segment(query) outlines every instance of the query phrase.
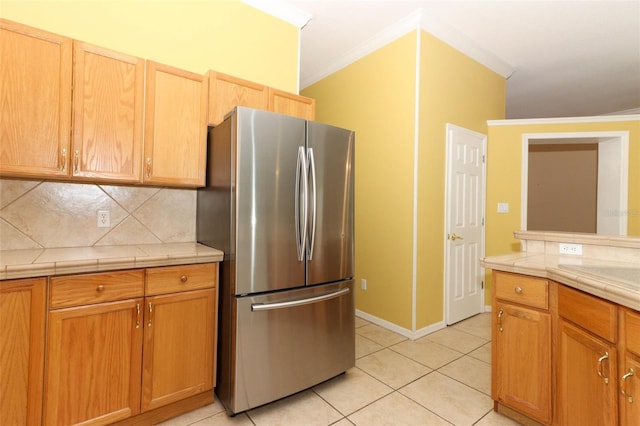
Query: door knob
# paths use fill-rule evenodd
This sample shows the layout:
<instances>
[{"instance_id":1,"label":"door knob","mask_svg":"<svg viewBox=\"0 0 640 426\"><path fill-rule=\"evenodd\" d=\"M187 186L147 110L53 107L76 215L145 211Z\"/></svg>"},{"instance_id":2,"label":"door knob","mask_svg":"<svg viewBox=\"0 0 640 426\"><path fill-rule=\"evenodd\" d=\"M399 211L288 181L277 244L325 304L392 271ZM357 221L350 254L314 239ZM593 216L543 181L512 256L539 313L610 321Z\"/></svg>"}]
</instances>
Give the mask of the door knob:
<instances>
[{"instance_id":1,"label":"door knob","mask_svg":"<svg viewBox=\"0 0 640 426\"><path fill-rule=\"evenodd\" d=\"M463 237L458 235L454 233L450 234L449 233L448 239L451 240L463 240Z\"/></svg>"}]
</instances>

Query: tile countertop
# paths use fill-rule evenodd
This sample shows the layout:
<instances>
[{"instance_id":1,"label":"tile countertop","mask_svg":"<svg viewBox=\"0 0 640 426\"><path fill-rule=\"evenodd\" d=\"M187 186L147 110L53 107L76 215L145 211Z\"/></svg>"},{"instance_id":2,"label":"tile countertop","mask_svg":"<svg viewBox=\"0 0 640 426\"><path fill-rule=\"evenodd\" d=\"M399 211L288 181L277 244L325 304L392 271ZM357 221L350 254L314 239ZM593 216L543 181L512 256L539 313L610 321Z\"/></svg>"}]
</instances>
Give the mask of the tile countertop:
<instances>
[{"instance_id":1,"label":"tile countertop","mask_svg":"<svg viewBox=\"0 0 640 426\"><path fill-rule=\"evenodd\" d=\"M16 250L6 250L0 251L0 280L81 273L87 273L114 270L198 263L218 262L223 260L223 252L197 243L170 243L162 244L63 248Z\"/></svg>"},{"instance_id":2,"label":"tile countertop","mask_svg":"<svg viewBox=\"0 0 640 426\"><path fill-rule=\"evenodd\" d=\"M481 259L481 266L490 269L523 274L552 279L557 282L580 290L638 311L640 311L640 264L637 260L638 253L632 253L620 258L613 256L592 256L559 255L556 247L551 247L550 241L546 241L544 249L538 250L517 252L496 256L492 256ZM532 243L522 244L525 248Z\"/></svg>"}]
</instances>

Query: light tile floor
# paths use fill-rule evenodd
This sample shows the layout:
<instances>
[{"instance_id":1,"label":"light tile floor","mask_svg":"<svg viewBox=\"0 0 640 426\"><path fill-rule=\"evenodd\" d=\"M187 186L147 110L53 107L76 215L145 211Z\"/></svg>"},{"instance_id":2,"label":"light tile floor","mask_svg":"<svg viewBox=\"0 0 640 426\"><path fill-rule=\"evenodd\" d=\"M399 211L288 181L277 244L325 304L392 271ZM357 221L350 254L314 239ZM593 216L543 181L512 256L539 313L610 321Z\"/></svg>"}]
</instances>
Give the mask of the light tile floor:
<instances>
[{"instance_id":1,"label":"light tile floor","mask_svg":"<svg viewBox=\"0 0 640 426\"><path fill-rule=\"evenodd\" d=\"M315 425L321 426L382 425L455 425L506 426L519 424L492 411L493 405L490 395L490 365L491 357L490 314L481 314L414 341L356 317L356 366L342 375L292 396L229 418L221 405L217 402L166 422L163 426L212 425L282 426Z\"/></svg>"}]
</instances>

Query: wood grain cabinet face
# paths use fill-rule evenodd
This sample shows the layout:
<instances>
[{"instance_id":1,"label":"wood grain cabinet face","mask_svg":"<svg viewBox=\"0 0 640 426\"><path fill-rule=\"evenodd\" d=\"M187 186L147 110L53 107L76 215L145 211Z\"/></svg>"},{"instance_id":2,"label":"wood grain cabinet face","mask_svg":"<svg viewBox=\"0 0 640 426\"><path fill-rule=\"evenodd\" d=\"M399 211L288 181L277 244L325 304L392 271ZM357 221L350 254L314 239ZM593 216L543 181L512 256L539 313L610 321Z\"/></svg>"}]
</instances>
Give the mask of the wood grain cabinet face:
<instances>
[{"instance_id":1,"label":"wood grain cabinet face","mask_svg":"<svg viewBox=\"0 0 640 426\"><path fill-rule=\"evenodd\" d=\"M89 178L97 180L137 183L141 182L143 113L144 99L144 60L105 49L74 40L73 141L71 153L71 172L74 177Z\"/></svg>"},{"instance_id":2,"label":"wood grain cabinet face","mask_svg":"<svg viewBox=\"0 0 640 426\"><path fill-rule=\"evenodd\" d=\"M618 424L617 350L615 345L588 332L560 317L558 327L558 342L557 393L558 425L584 425L588 424L609 425L614 425Z\"/></svg>"},{"instance_id":3,"label":"wood grain cabinet face","mask_svg":"<svg viewBox=\"0 0 640 426\"><path fill-rule=\"evenodd\" d=\"M621 418L621 425L630 426L640 424L640 313L625 309L621 311L622 322L621 339L624 343L625 347L624 361L620 363L619 374Z\"/></svg>"},{"instance_id":4,"label":"wood grain cabinet face","mask_svg":"<svg viewBox=\"0 0 640 426\"><path fill-rule=\"evenodd\" d=\"M14 280L0 282L0 425L41 425L43 384L46 305L46 278Z\"/></svg>"},{"instance_id":5,"label":"wood grain cabinet face","mask_svg":"<svg viewBox=\"0 0 640 426\"><path fill-rule=\"evenodd\" d=\"M289 93L271 88L269 88L269 111L285 114L309 120L315 120L315 99Z\"/></svg>"},{"instance_id":6,"label":"wood grain cabinet face","mask_svg":"<svg viewBox=\"0 0 640 426\"><path fill-rule=\"evenodd\" d=\"M215 383L215 349L217 322L217 263L152 268L54 277L50 278L50 305L47 341L44 421L46 425L79 424L88 425L111 424L139 414L143 416L150 411L212 390ZM160 294L144 296L145 280L149 275L160 287L150 286ZM193 285L195 289L186 291L184 285ZM152 421L146 418L141 423Z\"/></svg>"},{"instance_id":7,"label":"wood grain cabinet face","mask_svg":"<svg viewBox=\"0 0 640 426\"><path fill-rule=\"evenodd\" d=\"M191 187L205 186L205 179L207 130L208 77L178 69L147 60L146 79L146 94L143 181L147 183Z\"/></svg>"},{"instance_id":8,"label":"wood grain cabinet face","mask_svg":"<svg viewBox=\"0 0 640 426\"><path fill-rule=\"evenodd\" d=\"M142 298L82 306L51 311L49 315L48 352L45 394L45 425L106 424L135 415L139 410L143 327L136 317L137 307L143 304Z\"/></svg>"},{"instance_id":9,"label":"wood grain cabinet face","mask_svg":"<svg viewBox=\"0 0 640 426\"><path fill-rule=\"evenodd\" d=\"M72 55L72 43L71 39L5 20L0 19L0 100L2 107L0 114L0 175L36 177L62 177L69 176L71 109Z\"/></svg>"},{"instance_id":10,"label":"wood grain cabinet face","mask_svg":"<svg viewBox=\"0 0 640 426\"><path fill-rule=\"evenodd\" d=\"M549 282L544 279L503 272L493 271L492 336L492 398L508 407L545 424L550 424L552 415L552 329L549 296Z\"/></svg>"},{"instance_id":11,"label":"wood grain cabinet face","mask_svg":"<svg viewBox=\"0 0 640 426\"><path fill-rule=\"evenodd\" d=\"M215 289L208 289L149 297L146 299L143 373L142 380L142 400L141 407L143 412L195 395L213 388L214 383L215 317Z\"/></svg>"},{"instance_id":12,"label":"wood grain cabinet face","mask_svg":"<svg viewBox=\"0 0 640 426\"><path fill-rule=\"evenodd\" d=\"M144 269L127 271L77 275L51 278L50 289L51 300L48 325L44 425L98 424L107 424L136 415L140 410L140 386L143 333L143 311Z\"/></svg>"},{"instance_id":13,"label":"wood grain cabinet face","mask_svg":"<svg viewBox=\"0 0 640 426\"><path fill-rule=\"evenodd\" d=\"M268 110L268 88L262 85L214 71L210 71L209 74L209 124L214 126L220 124L228 113L236 106L241 106L264 110Z\"/></svg>"},{"instance_id":14,"label":"wood grain cabinet face","mask_svg":"<svg viewBox=\"0 0 640 426\"><path fill-rule=\"evenodd\" d=\"M558 301L557 396L558 424L563 425L604 424L618 424L618 401L619 397L618 368L618 308L615 304L566 286L560 285L558 292Z\"/></svg>"},{"instance_id":15,"label":"wood grain cabinet face","mask_svg":"<svg viewBox=\"0 0 640 426\"><path fill-rule=\"evenodd\" d=\"M551 419L552 396L551 385L551 314L498 301L494 315L494 324L495 332L492 344L493 363L492 376L492 397L504 404L544 423L549 423Z\"/></svg>"}]
</instances>

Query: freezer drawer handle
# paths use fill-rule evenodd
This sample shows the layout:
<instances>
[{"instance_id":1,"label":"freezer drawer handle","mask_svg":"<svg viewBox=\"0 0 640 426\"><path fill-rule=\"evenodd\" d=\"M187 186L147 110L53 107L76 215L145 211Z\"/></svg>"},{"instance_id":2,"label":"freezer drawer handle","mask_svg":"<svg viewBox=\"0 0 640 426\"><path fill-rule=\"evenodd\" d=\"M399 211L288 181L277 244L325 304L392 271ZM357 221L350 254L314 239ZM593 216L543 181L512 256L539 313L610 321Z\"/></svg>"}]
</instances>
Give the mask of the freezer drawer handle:
<instances>
[{"instance_id":1,"label":"freezer drawer handle","mask_svg":"<svg viewBox=\"0 0 640 426\"><path fill-rule=\"evenodd\" d=\"M267 303L255 303L251 305L252 311L261 311L288 308L310 304L339 297L346 294L350 292L350 288L343 288L343 289L333 292L317 296L299 300L294 300L285 302Z\"/></svg>"}]
</instances>

